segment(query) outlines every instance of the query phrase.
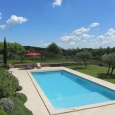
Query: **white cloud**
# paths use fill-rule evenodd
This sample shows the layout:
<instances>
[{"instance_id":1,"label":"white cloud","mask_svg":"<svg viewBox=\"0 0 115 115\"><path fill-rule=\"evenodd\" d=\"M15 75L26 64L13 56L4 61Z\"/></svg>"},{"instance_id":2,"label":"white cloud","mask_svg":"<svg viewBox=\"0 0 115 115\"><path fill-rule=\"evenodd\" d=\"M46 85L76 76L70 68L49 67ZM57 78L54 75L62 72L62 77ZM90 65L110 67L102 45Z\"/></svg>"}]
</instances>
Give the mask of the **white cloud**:
<instances>
[{"instance_id":1,"label":"white cloud","mask_svg":"<svg viewBox=\"0 0 115 115\"><path fill-rule=\"evenodd\" d=\"M90 27L95 27L101 25L97 22L95 22L91 24Z\"/></svg>"},{"instance_id":2,"label":"white cloud","mask_svg":"<svg viewBox=\"0 0 115 115\"><path fill-rule=\"evenodd\" d=\"M0 29L4 29L8 28L7 25L0 25Z\"/></svg>"},{"instance_id":3,"label":"white cloud","mask_svg":"<svg viewBox=\"0 0 115 115\"><path fill-rule=\"evenodd\" d=\"M50 45L52 43L45 43L41 45L44 47L46 47Z\"/></svg>"},{"instance_id":4,"label":"white cloud","mask_svg":"<svg viewBox=\"0 0 115 115\"><path fill-rule=\"evenodd\" d=\"M11 19L9 19L5 22L9 25L12 24L20 24L27 21L29 19L27 19L23 17L19 17L15 15L13 15L9 18Z\"/></svg>"},{"instance_id":5,"label":"white cloud","mask_svg":"<svg viewBox=\"0 0 115 115\"><path fill-rule=\"evenodd\" d=\"M85 33L81 36L81 40L82 39L94 37L94 35L85 34Z\"/></svg>"},{"instance_id":6,"label":"white cloud","mask_svg":"<svg viewBox=\"0 0 115 115\"><path fill-rule=\"evenodd\" d=\"M22 23L27 21L29 19L23 18L25 17L21 17L14 15L13 15L7 20L5 25L0 25L0 29L5 29L10 27L15 24L22 24Z\"/></svg>"},{"instance_id":7,"label":"white cloud","mask_svg":"<svg viewBox=\"0 0 115 115\"><path fill-rule=\"evenodd\" d=\"M70 42L69 43L70 46L75 46L76 44L76 42L74 41L72 41Z\"/></svg>"},{"instance_id":8,"label":"white cloud","mask_svg":"<svg viewBox=\"0 0 115 115\"><path fill-rule=\"evenodd\" d=\"M111 37L115 36L115 30L112 28L110 28L107 33L104 34Z\"/></svg>"},{"instance_id":9,"label":"white cloud","mask_svg":"<svg viewBox=\"0 0 115 115\"><path fill-rule=\"evenodd\" d=\"M112 46L112 43L114 48L115 44L115 29L111 28L110 28L107 33L105 33L106 40L106 44L108 41L109 45L111 44Z\"/></svg>"},{"instance_id":10,"label":"white cloud","mask_svg":"<svg viewBox=\"0 0 115 115\"><path fill-rule=\"evenodd\" d=\"M84 41L84 43L88 41L84 40L82 40L83 43Z\"/></svg>"},{"instance_id":11,"label":"white cloud","mask_svg":"<svg viewBox=\"0 0 115 115\"><path fill-rule=\"evenodd\" d=\"M70 36L63 36L59 39L62 41L69 41L70 40Z\"/></svg>"},{"instance_id":12,"label":"white cloud","mask_svg":"<svg viewBox=\"0 0 115 115\"><path fill-rule=\"evenodd\" d=\"M105 37L106 36L100 35L96 38L99 39L105 39Z\"/></svg>"},{"instance_id":13,"label":"white cloud","mask_svg":"<svg viewBox=\"0 0 115 115\"><path fill-rule=\"evenodd\" d=\"M53 7L57 6L61 6L62 2L62 0L56 0L52 3Z\"/></svg>"},{"instance_id":14,"label":"white cloud","mask_svg":"<svg viewBox=\"0 0 115 115\"><path fill-rule=\"evenodd\" d=\"M81 28L73 31L72 34L68 35L69 36L65 35L67 36L62 36L60 39L63 45L62 46L62 47L66 46L64 47L72 47L73 46L74 47L78 45L79 42L79 44L82 43L86 43L88 40L85 39L93 37L95 36L87 34L85 33L90 31L90 28L86 28L82 27Z\"/></svg>"},{"instance_id":15,"label":"white cloud","mask_svg":"<svg viewBox=\"0 0 115 115\"><path fill-rule=\"evenodd\" d=\"M98 37L94 40L96 41L92 41L93 43L92 44L97 47L101 47L100 46L104 47L111 46L109 47L114 47L115 43L115 29L111 28L105 33L105 34L97 36Z\"/></svg>"},{"instance_id":16,"label":"white cloud","mask_svg":"<svg viewBox=\"0 0 115 115\"><path fill-rule=\"evenodd\" d=\"M71 33L76 35L84 33L90 31L90 28L86 28L82 27L79 29L73 31L75 32Z\"/></svg>"},{"instance_id":17,"label":"white cloud","mask_svg":"<svg viewBox=\"0 0 115 115\"><path fill-rule=\"evenodd\" d=\"M115 29L111 28L107 30L108 31L100 35L97 35L97 33L93 35L90 35L89 32L91 33L92 28L88 28L82 27L78 29L73 31L73 32L68 35L60 37L60 39L63 45L61 45L62 47L71 48L73 45L74 49L76 47L91 47L93 48L106 47L108 46L113 47L115 46ZM99 23L93 23L89 26L95 27L99 25Z\"/></svg>"},{"instance_id":18,"label":"white cloud","mask_svg":"<svg viewBox=\"0 0 115 115\"><path fill-rule=\"evenodd\" d=\"M68 36L63 36L59 39L62 41L63 41L76 40L77 39L75 35L72 35Z\"/></svg>"},{"instance_id":19,"label":"white cloud","mask_svg":"<svg viewBox=\"0 0 115 115\"><path fill-rule=\"evenodd\" d=\"M43 40L39 40L40 47L46 47L52 43L47 43ZM37 42L36 41L36 43L37 43Z\"/></svg>"},{"instance_id":20,"label":"white cloud","mask_svg":"<svg viewBox=\"0 0 115 115\"><path fill-rule=\"evenodd\" d=\"M77 45L75 41L71 41L69 42L62 42L58 45L61 47L66 48L76 47L76 45Z\"/></svg>"},{"instance_id":21,"label":"white cloud","mask_svg":"<svg viewBox=\"0 0 115 115\"><path fill-rule=\"evenodd\" d=\"M2 19L2 13L0 11L0 19Z\"/></svg>"}]
</instances>

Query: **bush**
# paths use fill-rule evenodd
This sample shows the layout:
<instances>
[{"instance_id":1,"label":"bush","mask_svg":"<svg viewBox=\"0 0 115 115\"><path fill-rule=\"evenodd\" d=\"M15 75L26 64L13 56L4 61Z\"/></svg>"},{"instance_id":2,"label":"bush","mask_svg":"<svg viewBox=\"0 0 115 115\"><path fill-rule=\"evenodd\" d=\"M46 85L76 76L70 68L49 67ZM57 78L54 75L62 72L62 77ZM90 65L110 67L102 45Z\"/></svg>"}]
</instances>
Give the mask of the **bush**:
<instances>
[{"instance_id":1,"label":"bush","mask_svg":"<svg viewBox=\"0 0 115 115\"><path fill-rule=\"evenodd\" d=\"M9 65L4 65L6 64L2 65L2 68L9 69L10 68Z\"/></svg>"},{"instance_id":2,"label":"bush","mask_svg":"<svg viewBox=\"0 0 115 115\"><path fill-rule=\"evenodd\" d=\"M19 85L19 80L14 76L13 75L14 79L15 82L14 83L16 89L16 91Z\"/></svg>"},{"instance_id":3,"label":"bush","mask_svg":"<svg viewBox=\"0 0 115 115\"><path fill-rule=\"evenodd\" d=\"M15 80L14 85L15 85L16 91L21 91L22 90L22 86L19 86L19 80L14 76L13 75L14 78L14 82Z\"/></svg>"},{"instance_id":4,"label":"bush","mask_svg":"<svg viewBox=\"0 0 115 115\"><path fill-rule=\"evenodd\" d=\"M32 112L30 110L24 106L24 103L19 99L19 97L16 96L13 96L11 98L13 100L14 103L14 108L9 112L7 113L8 115L33 115ZM19 94L20 95L20 94ZM21 96L20 97L21 97ZM23 97L23 96L22 96Z\"/></svg>"},{"instance_id":5,"label":"bush","mask_svg":"<svg viewBox=\"0 0 115 115\"><path fill-rule=\"evenodd\" d=\"M7 97L8 97L12 95L16 92L16 89L14 83L15 81L11 74L10 74L4 69L0 69L0 98Z\"/></svg>"},{"instance_id":6,"label":"bush","mask_svg":"<svg viewBox=\"0 0 115 115\"><path fill-rule=\"evenodd\" d=\"M103 68L103 63L99 62L98 65L98 66L102 66Z\"/></svg>"},{"instance_id":7,"label":"bush","mask_svg":"<svg viewBox=\"0 0 115 115\"><path fill-rule=\"evenodd\" d=\"M22 86L18 86L16 89L16 91L21 91L22 90Z\"/></svg>"},{"instance_id":8,"label":"bush","mask_svg":"<svg viewBox=\"0 0 115 115\"><path fill-rule=\"evenodd\" d=\"M14 105L13 101L7 98L3 98L0 100L0 104L3 108L5 112L8 112L12 110L10 109L12 109Z\"/></svg>"},{"instance_id":9,"label":"bush","mask_svg":"<svg viewBox=\"0 0 115 115\"><path fill-rule=\"evenodd\" d=\"M14 75L14 78L15 82L14 82L16 87L20 86L19 85L19 81Z\"/></svg>"},{"instance_id":10,"label":"bush","mask_svg":"<svg viewBox=\"0 0 115 115\"><path fill-rule=\"evenodd\" d=\"M16 93L15 96L16 97L22 101L24 104L27 100L27 98L25 94L21 93Z\"/></svg>"},{"instance_id":11,"label":"bush","mask_svg":"<svg viewBox=\"0 0 115 115\"><path fill-rule=\"evenodd\" d=\"M0 105L0 115L7 115L3 109L2 105L1 107Z\"/></svg>"}]
</instances>

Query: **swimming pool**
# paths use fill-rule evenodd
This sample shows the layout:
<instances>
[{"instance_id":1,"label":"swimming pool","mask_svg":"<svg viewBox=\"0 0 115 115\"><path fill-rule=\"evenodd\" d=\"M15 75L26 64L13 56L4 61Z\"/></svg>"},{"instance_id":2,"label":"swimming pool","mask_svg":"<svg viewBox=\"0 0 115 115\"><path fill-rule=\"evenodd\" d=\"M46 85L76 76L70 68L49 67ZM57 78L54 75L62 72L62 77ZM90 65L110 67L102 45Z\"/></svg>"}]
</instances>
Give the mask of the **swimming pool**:
<instances>
[{"instance_id":1,"label":"swimming pool","mask_svg":"<svg viewBox=\"0 0 115 115\"><path fill-rule=\"evenodd\" d=\"M49 109L49 105L52 106L56 109L54 110L67 109L79 107L81 107L85 105L91 105L103 102L108 102L114 100L115 100L115 91L108 88L102 86L96 83L90 81L81 77L64 70L52 70L48 71L44 70L46 71L32 72L31 73L32 75L40 87L40 95L42 96L43 100ZM44 98L42 94L45 94L46 97ZM47 102L50 102L50 104L47 104ZM48 100L48 101L45 100L49 99Z\"/></svg>"},{"instance_id":2,"label":"swimming pool","mask_svg":"<svg viewBox=\"0 0 115 115\"><path fill-rule=\"evenodd\" d=\"M115 84L110 83L99 79L85 74L79 72L74 70L63 67L49 67L45 68L32 70L27 70L29 76L36 90L39 95L37 100L41 99L42 103L46 108L51 115L63 113L73 112L91 108L96 108L94 107L101 109L99 108L105 106L114 105L115 103L114 97L115 95ZM85 98L82 99L81 96L83 94L82 90L76 90L78 89L74 87L74 88L71 87L71 85L67 86L65 81L61 76L61 82L57 80L60 78L52 79L52 78L56 77L55 72L59 74L59 71L63 72L60 74L62 75L62 74L69 80L67 80L68 82L67 83L74 81L74 83L73 87L78 81L78 86L83 85L85 91L91 93L87 93L88 95L85 95ZM100 101L102 102L90 103L86 101L91 99L95 101L96 96L94 95L96 90L100 90L99 91L97 95L99 96L100 94L103 98L104 95L104 100ZM47 91L48 86L47 84L46 88L47 87L45 90L42 88L42 84L43 85L49 83L53 85L53 88L56 84L57 88L56 88L53 90L49 89L52 91L48 94L54 94L53 96L49 95L49 96L46 94L47 93L50 91ZM75 104L71 103L64 105L58 105L62 102L58 100L61 100L62 98L64 99L65 97L65 102L63 99L63 103L67 102L67 101L69 102L73 101L74 103ZM35 80L39 77L34 78L32 74L39 74L37 73L41 74L40 76L41 81ZM67 96L63 95L62 96L61 89L68 92L65 93L68 94ZM77 95L75 91L81 91L79 98L75 95ZM49 79L47 74L51 73L50 72L54 75ZM78 99L77 103L78 102L84 102L76 105L76 99ZM46 72L47 77L43 77L42 74L45 74ZM57 92L52 93L53 91L57 91L55 89L58 89L59 93ZM67 71L67 76L66 76L62 73L64 72L66 73ZM101 86L103 88L97 88L97 85ZM94 97L89 98L89 95L90 94ZM95 88L94 93L90 91L93 91L93 87ZM88 90L88 85L90 89L89 92ZM71 74L74 77L70 77ZM74 94L76 94L71 96L70 94ZM69 101L70 97L72 97L70 101ZM56 104L55 102L57 101L58 103ZM71 91L71 89L74 89L74 90ZM101 93L99 92L103 92L103 94ZM76 81L75 82L74 80L76 79ZM60 85L63 84L63 86ZM45 91L46 89L46 92L45 94ZM55 83L53 82L56 81ZM66 89L63 88L65 87ZM71 104L72 106L69 105ZM85 105L84 103L85 101ZM69 92L70 90L70 93ZM99 98L98 99L99 101Z\"/></svg>"}]
</instances>

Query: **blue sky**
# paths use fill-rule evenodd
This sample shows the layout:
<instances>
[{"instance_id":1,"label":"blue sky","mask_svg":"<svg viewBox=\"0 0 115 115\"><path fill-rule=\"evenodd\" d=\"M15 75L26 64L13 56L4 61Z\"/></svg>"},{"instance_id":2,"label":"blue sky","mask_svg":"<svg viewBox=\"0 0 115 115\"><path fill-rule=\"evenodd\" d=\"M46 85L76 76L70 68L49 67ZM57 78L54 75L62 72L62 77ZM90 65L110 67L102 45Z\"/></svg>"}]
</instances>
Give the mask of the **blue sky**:
<instances>
[{"instance_id":1,"label":"blue sky","mask_svg":"<svg viewBox=\"0 0 115 115\"><path fill-rule=\"evenodd\" d=\"M84 47L90 48L109 47L107 46L114 47L115 47L115 0L0 0L0 41L4 41L3 40L5 36L8 42L17 42L23 45L35 46L40 47L46 47L53 42L54 42L59 46L66 49L71 48L86 48Z\"/></svg>"}]
</instances>

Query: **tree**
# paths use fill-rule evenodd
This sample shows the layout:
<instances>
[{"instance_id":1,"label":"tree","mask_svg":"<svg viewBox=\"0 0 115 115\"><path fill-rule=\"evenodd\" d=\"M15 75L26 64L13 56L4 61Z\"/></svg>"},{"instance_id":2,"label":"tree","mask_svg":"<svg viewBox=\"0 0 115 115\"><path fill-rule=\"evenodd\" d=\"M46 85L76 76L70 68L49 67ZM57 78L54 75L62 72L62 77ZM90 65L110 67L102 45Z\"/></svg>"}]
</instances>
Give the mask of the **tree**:
<instances>
[{"instance_id":1,"label":"tree","mask_svg":"<svg viewBox=\"0 0 115 115\"><path fill-rule=\"evenodd\" d=\"M109 74L110 69L112 62L111 54L107 55L108 54L104 54L102 57L102 60L106 63L108 64L108 69L107 74Z\"/></svg>"},{"instance_id":2,"label":"tree","mask_svg":"<svg viewBox=\"0 0 115 115\"><path fill-rule=\"evenodd\" d=\"M102 60L106 63L108 64L108 70L107 74L110 74L111 74L111 76L113 72L113 71L115 68L115 53L111 53L109 54L105 54L102 56ZM110 67L112 69L111 72L111 73L110 72Z\"/></svg>"},{"instance_id":3,"label":"tree","mask_svg":"<svg viewBox=\"0 0 115 115\"><path fill-rule=\"evenodd\" d=\"M41 52L42 56L41 54L41 60L44 61L48 58L49 54L49 52L47 51L43 51Z\"/></svg>"},{"instance_id":4,"label":"tree","mask_svg":"<svg viewBox=\"0 0 115 115\"><path fill-rule=\"evenodd\" d=\"M26 51L24 50L20 51L18 53L20 57L21 61L21 63L23 63L23 59L24 61Z\"/></svg>"},{"instance_id":5,"label":"tree","mask_svg":"<svg viewBox=\"0 0 115 115\"><path fill-rule=\"evenodd\" d=\"M0 42L0 54L3 54L4 44L3 42Z\"/></svg>"},{"instance_id":6,"label":"tree","mask_svg":"<svg viewBox=\"0 0 115 115\"><path fill-rule=\"evenodd\" d=\"M31 47L32 48L29 48L30 53L31 52L35 52L35 49Z\"/></svg>"},{"instance_id":7,"label":"tree","mask_svg":"<svg viewBox=\"0 0 115 115\"><path fill-rule=\"evenodd\" d=\"M77 52L76 57L81 60L82 60L85 66L86 69L87 65L86 61L88 61L90 59L91 55L91 53L86 50L83 51L78 53Z\"/></svg>"},{"instance_id":8,"label":"tree","mask_svg":"<svg viewBox=\"0 0 115 115\"><path fill-rule=\"evenodd\" d=\"M7 47L6 38L4 38L4 50L3 55L4 65L8 64L7 63Z\"/></svg>"},{"instance_id":9,"label":"tree","mask_svg":"<svg viewBox=\"0 0 115 115\"><path fill-rule=\"evenodd\" d=\"M41 59L42 61L46 61L47 58L51 58L54 57L55 53L46 51L43 51L41 52L42 56L41 54Z\"/></svg>"},{"instance_id":10,"label":"tree","mask_svg":"<svg viewBox=\"0 0 115 115\"><path fill-rule=\"evenodd\" d=\"M106 50L106 53L109 54L110 52L110 47L108 46Z\"/></svg>"},{"instance_id":11,"label":"tree","mask_svg":"<svg viewBox=\"0 0 115 115\"><path fill-rule=\"evenodd\" d=\"M112 62L111 67L111 71L110 75L112 75L115 68L115 53L111 53Z\"/></svg>"},{"instance_id":12,"label":"tree","mask_svg":"<svg viewBox=\"0 0 115 115\"><path fill-rule=\"evenodd\" d=\"M60 49L55 43L51 43L53 44L50 44L47 48L48 51L54 53L55 54L59 54L60 53Z\"/></svg>"},{"instance_id":13,"label":"tree","mask_svg":"<svg viewBox=\"0 0 115 115\"><path fill-rule=\"evenodd\" d=\"M115 68L115 61L112 63L112 69L110 75L112 75ZM114 58L115 59L115 55Z\"/></svg>"},{"instance_id":14,"label":"tree","mask_svg":"<svg viewBox=\"0 0 115 115\"><path fill-rule=\"evenodd\" d=\"M19 51L25 50L25 48L20 44L15 42L13 43L9 43L8 41L8 53L15 53Z\"/></svg>"}]
</instances>

